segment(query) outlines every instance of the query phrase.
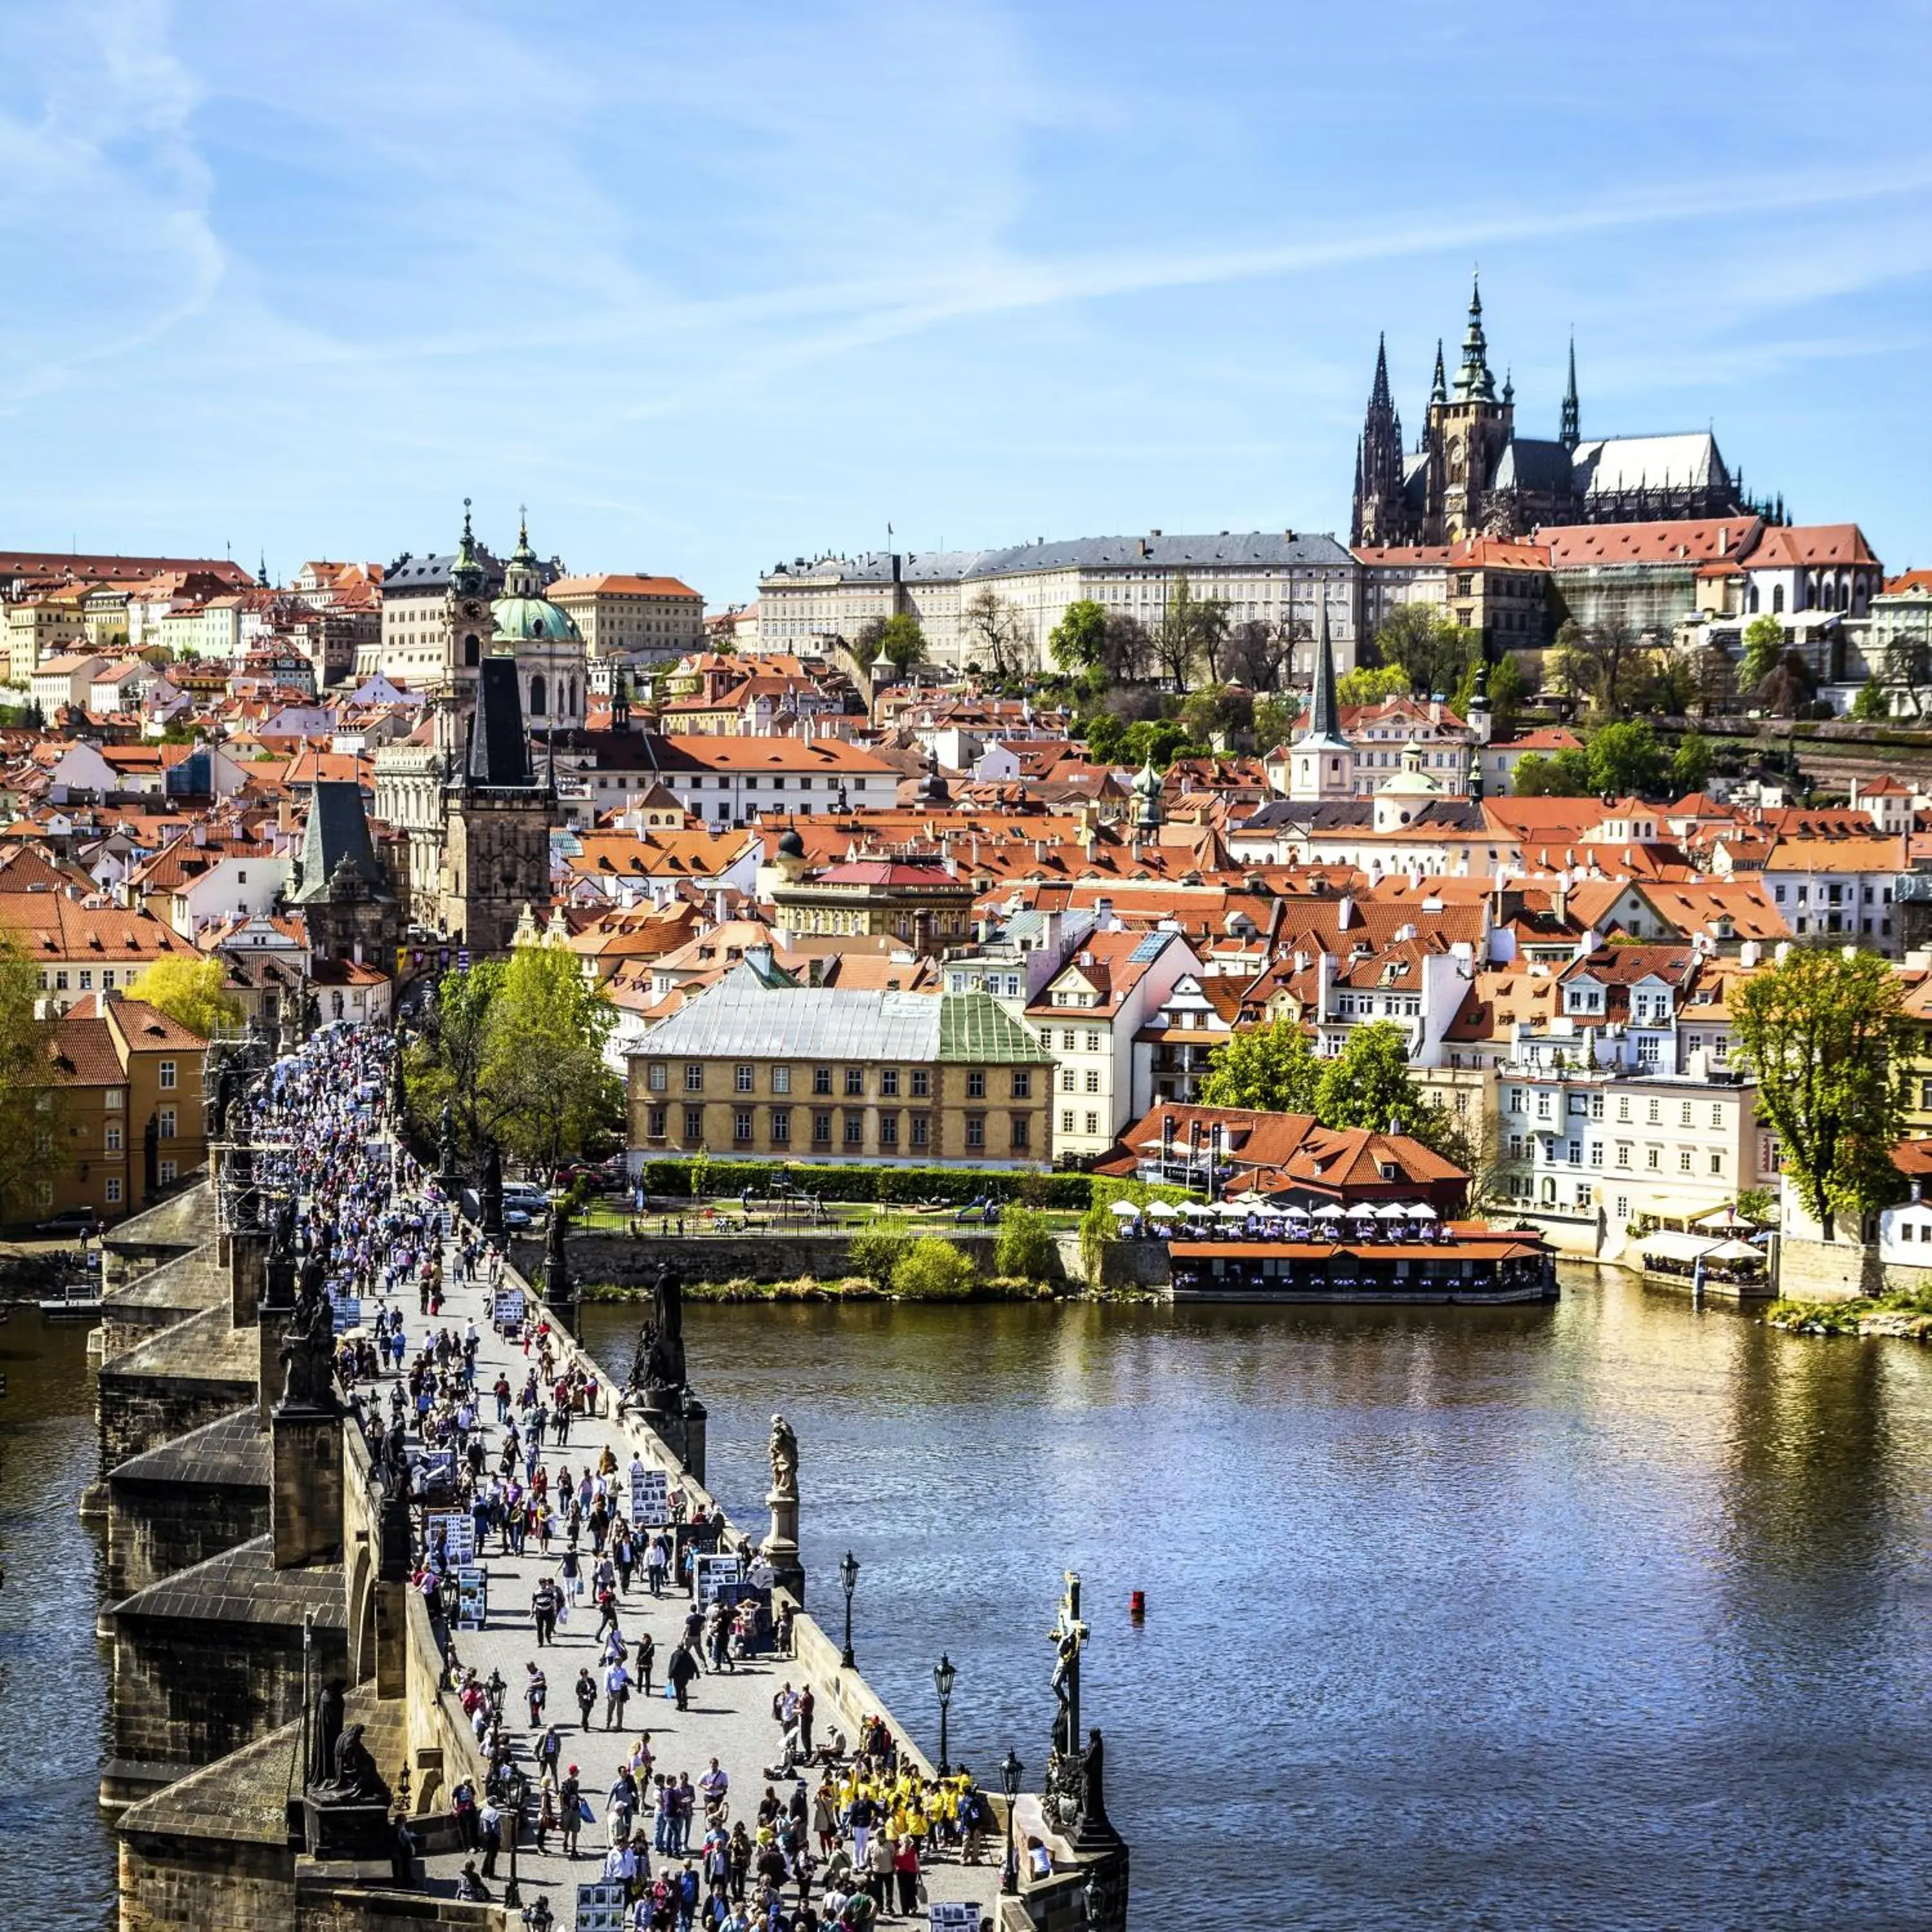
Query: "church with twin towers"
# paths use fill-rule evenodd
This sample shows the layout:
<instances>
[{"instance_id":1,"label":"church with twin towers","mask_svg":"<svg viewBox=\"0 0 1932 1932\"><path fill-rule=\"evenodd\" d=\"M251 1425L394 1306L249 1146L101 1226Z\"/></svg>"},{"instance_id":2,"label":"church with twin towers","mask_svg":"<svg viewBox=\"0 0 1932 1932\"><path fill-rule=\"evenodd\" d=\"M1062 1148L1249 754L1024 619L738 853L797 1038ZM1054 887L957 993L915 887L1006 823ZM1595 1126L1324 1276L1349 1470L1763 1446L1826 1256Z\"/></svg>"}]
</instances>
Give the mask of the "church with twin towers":
<instances>
[{"instance_id":1,"label":"church with twin towers","mask_svg":"<svg viewBox=\"0 0 1932 1932\"><path fill-rule=\"evenodd\" d=\"M1750 505L1708 430L1600 438L1584 437L1574 339L1553 439L1519 434L1514 386L1507 371L1499 388L1490 368L1479 285L1473 286L1460 361L1450 380L1439 338L1424 430L1412 447L1406 447L1388 376L1385 338L1378 346L1372 389L1357 453L1351 533L1352 548L1440 544L1476 536L1522 537L1538 529L1591 524L1636 524L1729 517L1755 511L1780 521L1772 506Z\"/></svg>"}]
</instances>

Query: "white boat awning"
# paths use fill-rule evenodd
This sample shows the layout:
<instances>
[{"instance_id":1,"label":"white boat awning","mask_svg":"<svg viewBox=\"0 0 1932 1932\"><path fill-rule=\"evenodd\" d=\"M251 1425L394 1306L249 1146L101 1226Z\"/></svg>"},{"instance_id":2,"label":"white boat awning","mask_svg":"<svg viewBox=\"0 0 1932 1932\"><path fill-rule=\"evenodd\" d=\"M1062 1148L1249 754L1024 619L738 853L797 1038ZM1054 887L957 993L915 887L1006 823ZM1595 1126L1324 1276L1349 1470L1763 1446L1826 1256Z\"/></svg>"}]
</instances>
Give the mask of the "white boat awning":
<instances>
[{"instance_id":1,"label":"white boat awning","mask_svg":"<svg viewBox=\"0 0 1932 1932\"><path fill-rule=\"evenodd\" d=\"M1707 1256L1722 1244L1716 1238L1667 1230L1658 1230L1642 1235L1637 1244L1644 1256L1691 1262Z\"/></svg>"}]
</instances>

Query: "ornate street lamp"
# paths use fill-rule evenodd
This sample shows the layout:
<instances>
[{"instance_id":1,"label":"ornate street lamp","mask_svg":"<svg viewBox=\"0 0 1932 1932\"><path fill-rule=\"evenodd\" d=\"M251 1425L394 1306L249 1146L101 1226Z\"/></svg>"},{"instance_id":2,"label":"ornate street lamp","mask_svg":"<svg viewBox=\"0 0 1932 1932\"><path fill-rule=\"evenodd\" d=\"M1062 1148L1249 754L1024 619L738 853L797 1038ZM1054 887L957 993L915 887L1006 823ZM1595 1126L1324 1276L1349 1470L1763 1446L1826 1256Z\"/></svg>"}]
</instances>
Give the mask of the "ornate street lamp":
<instances>
[{"instance_id":1,"label":"ornate street lamp","mask_svg":"<svg viewBox=\"0 0 1932 1932\"><path fill-rule=\"evenodd\" d=\"M518 1850L526 1789L526 1778L520 1768L513 1764L506 1770L505 1781L508 1805L507 1829L508 1838L509 1871L502 1901L506 1909L520 1909L521 1904L518 1867Z\"/></svg>"},{"instance_id":2,"label":"ornate street lamp","mask_svg":"<svg viewBox=\"0 0 1932 1932\"><path fill-rule=\"evenodd\" d=\"M940 1705L940 1749L939 1775L942 1779L950 1774L947 1745L947 1718L948 1708L956 1676L956 1669L950 1662L950 1658L944 1652L934 1670L934 1679Z\"/></svg>"},{"instance_id":3,"label":"ornate street lamp","mask_svg":"<svg viewBox=\"0 0 1932 1932\"><path fill-rule=\"evenodd\" d=\"M1000 1886L1003 1893L1012 1894L1018 1890L1018 1870L1014 1833L1014 1811L1024 1766L1011 1747L1000 1768L1001 1787L1006 1798L1006 1846Z\"/></svg>"},{"instance_id":4,"label":"ornate street lamp","mask_svg":"<svg viewBox=\"0 0 1932 1932\"><path fill-rule=\"evenodd\" d=\"M856 1557L848 1550L838 1568L844 1592L845 1604L844 1646L842 1657L842 1667L847 1670L856 1669L852 1636L852 1602L860 1567Z\"/></svg>"}]
</instances>

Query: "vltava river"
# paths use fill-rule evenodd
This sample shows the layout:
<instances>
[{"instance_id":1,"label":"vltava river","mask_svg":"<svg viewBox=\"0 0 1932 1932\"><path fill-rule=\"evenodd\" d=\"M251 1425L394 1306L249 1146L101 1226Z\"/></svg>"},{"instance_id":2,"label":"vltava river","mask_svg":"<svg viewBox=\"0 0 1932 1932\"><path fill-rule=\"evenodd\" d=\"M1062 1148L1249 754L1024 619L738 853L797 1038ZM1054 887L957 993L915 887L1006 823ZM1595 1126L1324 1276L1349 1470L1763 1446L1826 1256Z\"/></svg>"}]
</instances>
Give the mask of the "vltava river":
<instances>
[{"instance_id":1,"label":"vltava river","mask_svg":"<svg viewBox=\"0 0 1932 1932\"><path fill-rule=\"evenodd\" d=\"M1064 1565L1083 1571L1092 1628L1084 1704L1109 1739L1110 1808L1134 1844L1134 1921L1142 1927L1634 1928L1848 1932L1931 1924L1932 1358L1906 1344L1789 1339L1740 1317L1580 1270L1554 1310L1270 1312L1247 1309L692 1307L687 1323L693 1376L712 1410L712 1483L742 1522L759 1520L769 1414L781 1405L799 1432L811 1602L836 1635L840 1554L860 1558L855 1631L861 1666L932 1749L938 1738L931 1666L943 1646L958 1666L951 1748L988 1778L1010 1743L1037 1774L1052 1711L1046 1638ZM0 1798L0 1844L16 1852L10 1917L26 1928L112 1924L112 1845L92 1810L106 1682L92 1632L98 1588L92 1539L72 1513L92 1466L92 1396L80 1328L52 1331L22 1310L0 1332L11 1395L0 1410L0 1732L14 1747ZM590 1336L608 1364L627 1365L636 1310L592 1309ZM1132 1588L1148 1593L1145 1624L1126 1618Z\"/></svg>"},{"instance_id":2,"label":"vltava river","mask_svg":"<svg viewBox=\"0 0 1932 1932\"><path fill-rule=\"evenodd\" d=\"M835 1565L848 1546L862 1562L854 1619L861 1669L932 1750L938 1724L930 1669L943 1646L958 1667L950 1748L989 1780L1009 1744L1037 1772L1052 1718L1050 1626L1063 1565L1082 1572L1093 1634L1082 1702L1109 1741L1110 1809L1134 1846L1134 1919L1148 1927L1820 1928L1924 1928L1932 1915L1932 1359L1910 1345L1793 1339L1612 1275L1576 1270L1553 1310L1371 1311L1069 1307L693 1307L687 1330L693 1378L711 1408L711 1482L740 1522L761 1520L769 1413L781 1406L799 1433L811 1603L836 1636L842 1610ZM634 1310L594 1310L592 1340L620 1372L628 1361ZM1145 1624L1128 1621L1132 1588L1148 1593Z\"/></svg>"}]
</instances>

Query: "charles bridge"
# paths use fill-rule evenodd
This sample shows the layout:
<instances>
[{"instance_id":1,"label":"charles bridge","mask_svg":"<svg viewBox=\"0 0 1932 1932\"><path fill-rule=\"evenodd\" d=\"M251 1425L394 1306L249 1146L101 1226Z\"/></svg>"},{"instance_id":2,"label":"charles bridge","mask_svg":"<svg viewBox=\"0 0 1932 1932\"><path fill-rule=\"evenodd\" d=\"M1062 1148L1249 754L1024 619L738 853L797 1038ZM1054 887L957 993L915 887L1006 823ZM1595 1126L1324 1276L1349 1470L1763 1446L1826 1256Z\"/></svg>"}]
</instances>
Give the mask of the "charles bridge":
<instances>
[{"instance_id":1,"label":"charles bridge","mask_svg":"<svg viewBox=\"0 0 1932 1932\"><path fill-rule=\"evenodd\" d=\"M509 1675L530 1651L526 1605L536 1559L488 1558L492 1603L479 1629L458 1630L412 1581L427 1521L403 1461L372 1456L362 1411L330 1373L328 1310L305 1263L298 1288L286 1226L294 1202L269 1215L274 1156L238 1136L213 1135L214 1178L124 1223L106 1242L99 1352L100 1476L82 1506L104 1531L111 1604L100 1619L113 1657L110 1739L100 1797L119 1831L121 1932L291 1925L299 1932L374 1932L440 1923L478 1929L576 1922L574 1882L599 1869L536 1852L520 1801L508 1833L523 1869L523 1898L466 1904L454 1896L459 1846L450 1797L460 1781L483 1792L490 1772L454 1687L463 1665ZM1100 1801L1100 1747L1078 1748L1078 1640L1058 1659L1048 1796L989 1792L1000 1843L1040 1841L1050 1867L1039 1876L1022 1858L1005 1890L998 1865L929 1867L932 1896L972 1899L996 1932L1117 1932L1126 1922L1128 1856ZM794 1480L775 1484L772 1532L758 1547L775 1568L774 1606L794 1611L788 1675L813 1687L828 1732L855 1738L884 1703L804 1606L806 1580L797 1564ZM704 1405L691 1395L676 1406L606 1403L613 1413L576 1422L573 1453L608 1444L622 1468L637 1456L718 1526L724 1546L752 1546L704 1487ZM676 1732L692 1767L720 1754L754 1787L772 1747L766 1672L712 1678L689 1722L656 1706L644 1720L658 1738ZM444 1318L478 1321L482 1386L512 1358L478 1288L457 1286ZM602 1374L578 1352L568 1268L552 1256L543 1298L563 1360ZM650 1630L668 1652L687 1607L682 1594L622 1606L626 1629ZM335 1757L315 1751L316 1687L340 1683ZM928 1777L933 1769L914 1739L886 1715L901 1756ZM502 1283L538 1299L529 1275L511 1264ZM589 1732L568 1746L590 1757Z\"/></svg>"}]
</instances>

